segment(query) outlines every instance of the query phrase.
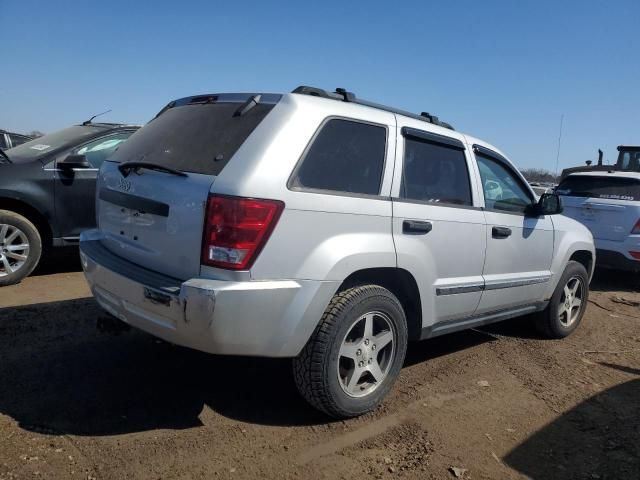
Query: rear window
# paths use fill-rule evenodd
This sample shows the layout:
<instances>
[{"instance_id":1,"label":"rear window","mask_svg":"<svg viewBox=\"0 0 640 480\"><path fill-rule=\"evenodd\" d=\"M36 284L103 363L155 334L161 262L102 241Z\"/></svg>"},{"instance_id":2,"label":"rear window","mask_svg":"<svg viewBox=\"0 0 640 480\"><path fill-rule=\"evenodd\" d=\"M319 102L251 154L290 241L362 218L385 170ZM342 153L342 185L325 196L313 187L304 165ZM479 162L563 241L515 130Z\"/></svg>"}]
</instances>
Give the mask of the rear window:
<instances>
[{"instance_id":1,"label":"rear window","mask_svg":"<svg viewBox=\"0 0 640 480\"><path fill-rule=\"evenodd\" d=\"M332 119L326 122L312 143L295 175L292 183L294 188L313 189L357 194L378 195L380 191L386 148L386 128L374 125L342 119Z\"/></svg>"},{"instance_id":2,"label":"rear window","mask_svg":"<svg viewBox=\"0 0 640 480\"><path fill-rule=\"evenodd\" d=\"M615 177L586 176L572 175L561 182L555 191L560 195L597 198L606 199L631 200L640 201L640 180L631 178Z\"/></svg>"},{"instance_id":3,"label":"rear window","mask_svg":"<svg viewBox=\"0 0 640 480\"><path fill-rule=\"evenodd\" d=\"M137 132L111 156L110 160L115 162L138 161L150 162L185 172L218 175L238 149L271 110L275 104L259 103L244 114L234 116L243 103L226 102L222 103L197 103L169 108Z\"/></svg>"}]
</instances>

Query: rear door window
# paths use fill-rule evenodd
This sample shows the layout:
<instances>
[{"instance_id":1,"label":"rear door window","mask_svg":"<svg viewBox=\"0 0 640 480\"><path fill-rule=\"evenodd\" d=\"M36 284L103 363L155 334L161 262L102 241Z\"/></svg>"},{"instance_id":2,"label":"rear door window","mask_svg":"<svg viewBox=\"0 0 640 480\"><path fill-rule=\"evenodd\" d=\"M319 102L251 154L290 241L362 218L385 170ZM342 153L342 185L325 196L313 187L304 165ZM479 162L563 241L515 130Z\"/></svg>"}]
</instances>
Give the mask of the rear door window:
<instances>
[{"instance_id":1,"label":"rear door window","mask_svg":"<svg viewBox=\"0 0 640 480\"><path fill-rule=\"evenodd\" d=\"M557 188L555 193L568 196L623 200L640 201L640 179L608 176L610 177L599 176L577 175L571 175L563 180Z\"/></svg>"},{"instance_id":2,"label":"rear door window","mask_svg":"<svg viewBox=\"0 0 640 480\"><path fill-rule=\"evenodd\" d=\"M167 109L137 132L111 156L110 160L115 162L138 161L150 162L185 172L218 175L230 159L254 130L271 110L275 104L259 103L242 115L236 113L244 103L222 102L220 103L195 103L182 105Z\"/></svg>"},{"instance_id":3,"label":"rear door window","mask_svg":"<svg viewBox=\"0 0 640 480\"><path fill-rule=\"evenodd\" d=\"M385 127L343 119L331 119L325 123L313 141L296 172L292 182L294 188L341 192L355 194L378 195L380 191L385 158L387 132Z\"/></svg>"},{"instance_id":4,"label":"rear door window","mask_svg":"<svg viewBox=\"0 0 640 480\"><path fill-rule=\"evenodd\" d=\"M469 174L466 159L463 150L440 144L406 138L402 181L401 186L401 198L434 203L461 205L472 205Z\"/></svg>"}]
</instances>

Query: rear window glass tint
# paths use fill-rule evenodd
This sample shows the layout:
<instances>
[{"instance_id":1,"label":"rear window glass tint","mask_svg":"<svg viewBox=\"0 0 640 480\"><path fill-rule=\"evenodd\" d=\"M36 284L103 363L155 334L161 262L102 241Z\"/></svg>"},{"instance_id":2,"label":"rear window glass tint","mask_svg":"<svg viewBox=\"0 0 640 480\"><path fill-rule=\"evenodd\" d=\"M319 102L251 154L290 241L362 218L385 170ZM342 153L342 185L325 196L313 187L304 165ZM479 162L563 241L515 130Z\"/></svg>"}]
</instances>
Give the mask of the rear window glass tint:
<instances>
[{"instance_id":1,"label":"rear window glass tint","mask_svg":"<svg viewBox=\"0 0 640 480\"><path fill-rule=\"evenodd\" d=\"M465 155L463 151L442 145L407 138L405 142L405 153L401 191L401 197L406 199L437 203L461 205L472 205L470 183Z\"/></svg>"},{"instance_id":2,"label":"rear window glass tint","mask_svg":"<svg viewBox=\"0 0 640 480\"><path fill-rule=\"evenodd\" d=\"M640 180L629 178L616 177L582 176L572 175L563 180L555 191L560 195L597 198L606 199L612 199L640 201Z\"/></svg>"},{"instance_id":3,"label":"rear window glass tint","mask_svg":"<svg viewBox=\"0 0 640 480\"><path fill-rule=\"evenodd\" d=\"M327 122L315 138L299 168L293 183L294 187L350 193L376 195L380 193L386 146L386 128L369 124L340 119L332 119Z\"/></svg>"},{"instance_id":4,"label":"rear window glass tint","mask_svg":"<svg viewBox=\"0 0 640 480\"><path fill-rule=\"evenodd\" d=\"M273 108L274 104L258 104L242 116L233 116L242 103L232 103L200 103L169 108L137 132L109 158L114 162L141 161L150 162L185 172L218 175L230 159L258 125Z\"/></svg>"}]
</instances>

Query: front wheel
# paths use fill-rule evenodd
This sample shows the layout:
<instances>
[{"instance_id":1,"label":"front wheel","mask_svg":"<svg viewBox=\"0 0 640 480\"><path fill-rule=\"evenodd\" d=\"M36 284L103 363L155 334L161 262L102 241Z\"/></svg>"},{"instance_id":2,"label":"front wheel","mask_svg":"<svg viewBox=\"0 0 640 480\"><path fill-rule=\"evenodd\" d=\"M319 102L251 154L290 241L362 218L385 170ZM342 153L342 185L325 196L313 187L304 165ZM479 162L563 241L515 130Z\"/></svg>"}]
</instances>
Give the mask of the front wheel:
<instances>
[{"instance_id":1,"label":"front wheel","mask_svg":"<svg viewBox=\"0 0 640 480\"><path fill-rule=\"evenodd\" d=\"M405 357L408 337L406 317L401 304L391 292L377 285L366 285L348 289L338 293L333 297L313 335L301 353L293 362L294 378L299 391L306 400L316 408L334 417L344 418L358 416L376 408L390 390L398 376Z\"/></svg>"},{"instance_id":2,"label":"front wheel","mask_svg":"<svg viewBox=\"0 0 640 480\"><path fill-rule=\"evenodd\" d=\"M571 334L578 326L581 321L587 306L589 290L589 279L587 271L583 265L575 261L569 261L546 309L538 314L536 320L536 326L543 335L550 338L564 338Z\"/></svg>"},{"instance_id":3,"label":"front wheel","mask_svg":"<svg viewBox=\"0 0 640 480\"><path fill-rule=\"evenodd\" d=\"M16 213L0 209L0 287L17 283L30 274L37 265L41 255L42 246L40 234L34 225L26 218Z\"/></svg>"}]
</instances>

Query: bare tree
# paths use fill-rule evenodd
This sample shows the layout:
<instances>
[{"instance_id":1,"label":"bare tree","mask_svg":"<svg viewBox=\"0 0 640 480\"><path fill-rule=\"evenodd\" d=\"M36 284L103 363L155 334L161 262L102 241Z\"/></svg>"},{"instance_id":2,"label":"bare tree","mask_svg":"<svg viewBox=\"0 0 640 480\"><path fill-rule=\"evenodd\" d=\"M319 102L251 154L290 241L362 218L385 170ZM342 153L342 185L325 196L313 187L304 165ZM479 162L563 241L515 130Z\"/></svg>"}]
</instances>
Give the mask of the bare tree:
<instances>
[{"instance_id":1,"label":"bare tree","mask_svg":"<svg viewBox=\"0 0 640 480\"><path fill-rule=\"evenodd\" d=\"M538 168L530 168L526 169L521 169L521 172L524 176L529 182L548 182L553 183L557 182L557 178L555 174L547 170Z\"/></svg>"}]
</instances>

